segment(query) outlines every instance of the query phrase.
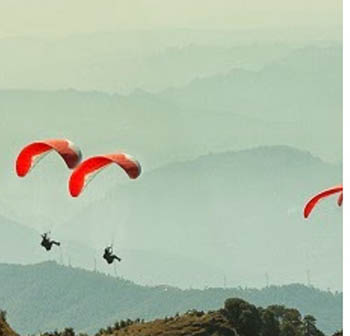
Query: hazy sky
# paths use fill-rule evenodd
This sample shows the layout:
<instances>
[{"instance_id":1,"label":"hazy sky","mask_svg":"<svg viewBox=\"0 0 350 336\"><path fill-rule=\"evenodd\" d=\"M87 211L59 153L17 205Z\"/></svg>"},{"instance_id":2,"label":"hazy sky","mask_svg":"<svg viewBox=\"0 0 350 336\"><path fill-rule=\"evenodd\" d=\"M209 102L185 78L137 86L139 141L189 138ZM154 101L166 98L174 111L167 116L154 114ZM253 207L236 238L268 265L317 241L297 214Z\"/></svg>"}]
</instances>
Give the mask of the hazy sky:
<instances>
[{"instance_id":1,"label":"hazy sky","mask_svg":"<svg viewBox=\"0 0 350 336\"><path fill-rule=\"evenodd\" d=\"M229 28L242 29L260 26L319 26L340 24L342 17L342 2L338 0L296 0L292 1L280 0L179 0L105 0L101 1L90 0L0 0L0 36L43 33L62 34L82 32L105 31L113 31L121 29L156 28L176 28L225 29Z\"/></svg>"},{"instance_id":2,"label":"hazy sky","mask_svg":"<svg viewBox=\"0 0 350 336\"><path fill-rule=\"evenodd\" d=\"M230 270L232 277L244 285L266 283L263 274L270 269L279 273L279 281L301 281L310 265L320 265L311 269L323 287L341 288L341 225L305 225L301 212L304 200L314 192L340 182L340 171L305 154L285 149L273 155L263 149L259 157L266 157L265 167L277 166L271 176L269 167L262 176L255 152L236 172L236 157L230 154L219 170L212 169L222 157L211 157L217 153L269 145L289 145L336 162L341 161L341 47L329 40L341 41L342 4L340 0L36 0L0 0L0 80L1 143L6 150L0 158L2 187L0 213L41 231L49 228L70 240L80 239L91 247L101 247L114 236L123 248L162 251L192 260L193 255L204 264ZM68 137L81 146L86 156L121 149L138 157L150 179L129 193L115 182L127 179L120 171L121 180L116 179L116 169L102 174L83 199L73 200L67 194L68 173L57 156L45 159L26 179L17 179L12 166L19 149L30 141L50 137ZM150 171L154 167L195 158L211 152L206 160L199 159L200 175L194 165L189 175L187 164L174 164L168 169ZM129 96L109 95L102 92L130 92L136 89L164 90L175 86L179 88L152 95L138 90ZM326 219L331 224L340 224L340 213ZM303 175L309 186L300 195ZM22 90L65 90L56 92L35 92ZM79 34L118 31L122 33L108 34ZM108 193L109 187L118 191L114 194ZM8 36L24 36L24 38L1 38ZM270 194L261 200L261 192ZM218 263L217 255L225 255ZM235 259L237 268L230 267ZM77 34L63 38L55 36ZM333 265L331 271L323 265Z\"/></svg>"}]
</instances>

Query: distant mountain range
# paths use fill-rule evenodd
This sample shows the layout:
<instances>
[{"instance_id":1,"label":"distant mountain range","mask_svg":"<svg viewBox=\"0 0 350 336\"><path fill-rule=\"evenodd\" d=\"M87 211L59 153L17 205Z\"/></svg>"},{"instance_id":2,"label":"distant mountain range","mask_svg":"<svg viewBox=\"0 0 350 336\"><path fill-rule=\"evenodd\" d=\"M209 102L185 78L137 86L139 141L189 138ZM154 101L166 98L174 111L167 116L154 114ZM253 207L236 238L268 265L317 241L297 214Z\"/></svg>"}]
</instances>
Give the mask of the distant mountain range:
<instances>
[{"instance_id":1,"label":"distant mountain range","mask_svg":"<svg viewBox=\"0 0 350 336\"><path fill-rule=\"evenodd\" d=\"M41 264L26 266L0 264L0 307L7 311L8 321L15 330L22 334L31 334L51 330L61 329L70 326L79 332L93 332L118 320L129 318L133 319L137 318L152 319L159 317L169 316L186 311L190 309L211 310L220 308L225 299L232 297L239 297L257 305L266 306L273 304L282 304L299 309L303 314L308 313L313 315L319 320L318 327L329 334L341 328L342 294L335 294L300 285L291 285L278 287L272 286L261 290L236 288L230 289L211 288L204 290L182 290L168 286L144 287L135 284L129 281L79 269L60 266L52 262L46 262Z\"/></svg>"},{"instance_id":2,"label":"distant mountain range","mask_svg":"<svg viewBox=\"0 0 350 336\"><path fill-rule=\"evenodd\" d=\"M290 41L285 37L275 36L275 32L258 32L259 38L254 31L198 31L185 29L174 31L125 31L117 33L101 33L77 34L61 37L16 37L0 38L1 59L3 70L0 79L0 88L51 90L74 87L79 90L94 90L127 93L136 88L153 91L164 89L171 86L183 86L196 77L205 76L226 72L233 68L259 69L266 64L284 57L297 48L307 45L319 46L339 44L339 39L324 38L320 40L318 35L304 41ZM307 34L303 28L303 38ZM341 33L336 34L341 38Z\"/></svg>"},{"instance_id":3,"label":"distant mountain range","mask_svg":"<svg viewBox=\"0 0 350 336\"><path fill-rule=\"evenodd\" d=\"M50 156L32 172L29 178L19 181L13 171L13 163L17 153L24 144L35 139L66 136L81 146L86 157L97 153L124 150L139 158L145 172L169 163L194 159L204 154L240 150L259 146L286 145L308 151L330 162L340 162L342 157L342 49L338 44L326 47L310 47L297 50L282 59L276 60L258 71L249 71L237 68L225 74L200 78L181 88L167 90L157 94L152 94L139 90L128 96L98 92L82 92L75 90L52 91L12 90L0 90L0 101L2 136L2 143L5 149L0 158L0 176L2 183L1 213L36 227L38 222L43 226L57 225L78 213L77 202L66 201L67 189L66 182L69 173L61 169L59 157ZM89 205L89 198L79 199L85 205ZM49 216L46 206L51 210Z\"/></svg>"},{"instance_id":4,"label":"distant mountain range","mask_svg":"<svg viewBox=\"0 0 350 336\"><path fill-rule=\"evenodd\" d=\"M184 256L218 269L214 274L208 269L207 276L187 277L180 266L177 271L187 283L221 286L225 275L233 285L262 286L265 282L265 272L269 273L275 283L306 282L308 269L311 273L311 281L321 287L342 288L341 252L342 230L341 219L341 210L332 199L323 202L315 211L308 221L304 220L302 213L304 204L309 197L322 188L339 183L342 179L340 166L328 164L306 153L287 147L279 146L258 148L245 151L206 155L195 160L176 163L145 173L139 181L123 185L116 184L106 187L109 192L99 201L95 201L72 220L57 228L58 232L79 239L80 232L84 232L83 242L90 244L115 239L119 249L149 250ZM172 275L165 262L159 268L159 274L149 269L148 274L153 274L155 283L165 282L170 284L183 286ZM85 191L86 195L100 191L104 181L96 179ZM127 273L127 263L120 265L120 271ZM148 268L147 264L142 266L143 271Z\"/></svg>"},{"instance_id":5,"label":"distant mountain range","mask_svg":"<svg viewBox=\"0 0 350 336\"><path fill-rule=\"evenodd\" d=\"M40 243L40 238L39 233L23 225L21 225L3 216L0 216L0 262L5 263L5 262L12 263L20 263L37 262L45 260L38 255L39 249L36 249L38 243Z\"/></svg>"},{"instance_id":6,"label":"distant mountain range","mask_svg":"<svg viewBox=\"0 0 350 336\"><path fill-rule=\"evenodd\" d=\"M114 241L116 250L124 260L118 267L118 274L145 284L165 283L183 288L213 286L223 286L225 281L232 286L244 285L260 287L266 284L266 272L273 283L282 284L310 281L320 288L342 289L341 210L332 199L322 202L307 222L302 218L303 205L312 194L324 188L342 182L341 166L326 163L306 152L282 146L256 148L249 150L206 155L194 160L175 163L144 173L139 180L120 185L122 174L114 167L100 175L88 186L80 200L69 200L64 185L61 198L59 179L45 179L49 183L46 192L51 196L42 199L42 211L53 215L57 224L52 226L53 236L62 242L62 248L47 254L39 245L39 232L44 231L40 221L32 223L36 231L31 231L4 218L0 220L1 236L0 243L1 260L6 262L29 263L52 259L93 270L95 259L99 270L114 274L113 270L105 266L101 258L103 247ZM35 193L38 176L28 178L30 184L23 184L18 191L28 199L21 202L21 223L32 224L27 217L34 209L25 207L31 204L30 195ZM308 269L310 273L310 280L306 280ZM70 213L70 207L74 209L75 213Z\"/></svg>"},{"instance_id":7,"label":"distant mountain range","mask_svg":"<svg viewBox=\"0 0 350 336\"><path fill-rule=\"evenodd\" d=\"M0 309L7 310L10 323L17 332L28 334L72 326L78 331L91 333L120 319L137 318L153 319L192 309L218 309L227 297L241 297L257 305L284 304L315 315L322 330L330 334L341 328L342 294L329 291L342 290L342 211L333 197L323 201L306 222L302 215L303 206L309 197L322 189L342 182L342 43L333 39L341 39L341 25L324 32L300 28L287 31L207 31L183 30L80 34L58 38L0 38L2 73L0 77L0 121L2 152L0 158ZM121 150L133 155L141 162L143 173L137 181L130 181L121 169L112 166L97 177L78 199L72 199L67 193L67 182L70 173L57 155L49 154L25 179L19 179L14 172L14 161L20 149L31 140L55 137L69 138L81 147L85 156ZM47 254L40 245L40 233L48 231L63 244ZM123 262L108 266L101 258L103 248L111 243ZM0 327L13 335L9 327L0 321Z\"/></svg>"},{"instance_id":8,"label":"distant mountain range","mask_svg":"<svg viewBox=\"0 0 350 336\"><path fill-rule=\"evenodd\" d=\"M341 160L342 110L342 49L339 45L320 48L311 47L297 50L282 59L270 63L259 71L248 71L241 68L232 68L229 73L200 78L179 89L169 89L158 94L150 94L139 90L128 96L114 95L94 91L84 92L73 90L54 91L0 90L1 125L5 125L3 137L9 150L1 161L13 156L13 152L28 139L51 136L68 136L83 146L88 154L103 150L126 149L138 155L148 167L193 157L210 152L245 149L252 146L269 145L288 145L307 150L328 160L337 161Z\"/></svg>"},{"instance_id":9,"label":"distant mountain range","mask_svg":"<svg viewBox=\"0 0 350 336\"><path fill-rule=\"evenodd\" d=\"M95 269L111 275L120 274L119 264L117 270L108 266L102 258L103 250L105 246L101 244L98 249L83 242L69 240L68 235L60 234L56 232L53 233L53 238L61 242L60 248L54 248L48 253L40 246L41 236L39 231L17 223L5 217L0 217L0 263L31 264L50 260L55 261L61 264L76 266L91 270ZM152 284L165 283L171 278L173 283L187 287L192 285L197 287L202 286L209 280L208 274L220 274L223 272L214 265L209 265L193 258L179 255L157 250L127 249L118 249L118 253L126 263L122 267L122 274L128 278L138 282ZM197 277L199 276L206 280L202 283L197 283L188 284L188 279ZM172 274L170 269L181 270L181 273ZM182 273L187 275L184 279ZM82 236L85 237L85 230ZM159 267L164 264L164 268Z\"/></svg>"},{"instance_id":10,"label":"distant mountain range","mask_svg":"<svg viewBox=\"0 0 350 336\"><path fill-rule=\"evenodd\" d=\"M0 214L4 215L2 237L15 237L3 242L9 259L2 257L2 261L35 262L48 258L38 249L38 232L49 230L68 245L62 252L63 261L93 269L95 257L99 261L101 248L114 241L116 248L126 262L120 264L118 273L146 284L165 283L182 287L222 286L225 280L232 285L246 285L260 287L266 283L266 272L274 283L306 282L309 269L311 283L323 288L342 289L341 252L341 209L335 206L333 200L325 201L307 222L302 219L302 205L314 192L342 181L341 163L342 143L341 83L342 53L341 45L302 48L275 60L260 69L250 70L236 68L225 74L217 74L198 79L181 88L174 88L155 94L139 90L127 95L71 90L54 91L0 90L0 104L3 153L0 158L0 173L1 187ZM67 193L68 171L64 169L60 157L49 155L24 179L17 179L13 169L14 159L22 146L33 139L65 136L81 146L85 156L123 149L140 160L144 171L139 180L130 183L120 169L110 168L97 177L79 199L71 199ZM18 234L6 218L25 226L34 228L34 233ZM50 259L61 260L59 249ZM32 237L20 245L24 237Z\"/></svg>"},{"instance_id":11,"label":"distant mountain range","mask_svg":"<svg viewBox=\"0 0 350 336\"><path fill-rule=\"evenodd\" d=\"M310 47L297 50L284 58L274 61L267 65L260 71L249 71L237 68L228 73L195 80L183 88L165 90L158 97L184 110L184 118L197 113L197 129L193 134L193 143L198 136L198 130L205 129L206 138L209 143L217 143L217 130L221 130L219 138L225 137L231 134L232 140L242 144L249 138L250 144L259 142L266 144L286 144L303 149L307 149L316 154L333 160L341 156L342 112L342 47L314 48ZM318 146L322 141L322 149ZM306 141L311 138L315 141Z\"/></svg>"}]
</instances>

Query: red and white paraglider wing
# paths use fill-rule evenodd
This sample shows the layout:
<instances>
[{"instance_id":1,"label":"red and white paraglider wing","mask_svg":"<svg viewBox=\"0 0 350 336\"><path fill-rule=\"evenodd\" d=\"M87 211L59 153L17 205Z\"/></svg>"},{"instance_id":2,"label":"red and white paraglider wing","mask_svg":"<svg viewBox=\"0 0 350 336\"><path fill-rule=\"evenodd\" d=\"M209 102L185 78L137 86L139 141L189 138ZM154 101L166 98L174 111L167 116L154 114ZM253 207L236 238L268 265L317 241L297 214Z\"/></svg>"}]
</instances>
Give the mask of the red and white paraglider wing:
<instances>
[{"instance_id":1,"label":"red and white paraglider wing","mask_svg":"<svg viewBox=\"0 0 350 336\"><path fill-rule=\"evenodd\" d=\"M16 171L18 176L22 177L26 176L31 169L47 154L52 151L56 151L63 159L68 167L68 168L73 169L81 162L82 156L80 149L70 141L66 139L50 139L34 142L24 147L19 154L16 161Z\"/></svg>"},{"instance_id":2,"label":"red and white paraglider wing","mask_svg":"<svg viewBox=\"0 0 350 336\"><path fill-rule=\"evenodd\" d=\"M313 209L320 200L327 197L340 192L342 193L343 191L343 187L341 186L336 186L323 191L311 198L307 203L304 209L304 218L308 218ZM338 199L338 204L341 205L342 201L342 194L341 194Z\"/></svg>"},{"instance_id":3,"label":"red and white paraglider wing","mask_svg":"<svg viewBox=\"0 0 350 336\"><path fill-rule=\"evenodd\" d=\"M127 154L123 153L115 153L113 154L101 155L90 158L84 161L75 169L71 175L69 182L69 189L71 196L78 197L91 180L102 170L111 164L115 163L121 167L128 175L132 179L136 179L141 173L141 167L138 161L133 158Z\"/></svg>"},{"instance_id":4,"label":"red and white paraglider wing","mask_svg":"<svg viewBox=\"0 0 350 336\"><path fill-rule=\"evenodd\" d=\"M343 193L342 191L338 198L337 203L340 207L341 206L343 202Z\"/></svg>"}]
</instances>

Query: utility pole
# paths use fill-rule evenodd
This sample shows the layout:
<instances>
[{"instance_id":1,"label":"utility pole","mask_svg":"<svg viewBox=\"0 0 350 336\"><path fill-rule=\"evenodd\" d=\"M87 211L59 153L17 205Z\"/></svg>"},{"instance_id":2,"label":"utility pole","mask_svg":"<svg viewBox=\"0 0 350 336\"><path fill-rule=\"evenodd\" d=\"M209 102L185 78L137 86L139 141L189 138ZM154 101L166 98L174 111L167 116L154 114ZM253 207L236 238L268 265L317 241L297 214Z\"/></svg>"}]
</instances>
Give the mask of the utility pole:
<instances>
[{"instance_id":1,"label":"utility pole","mask_svg":"<svg viewBox=\"0 0 350 336\"><path fill-rule=\"evenodd\" d=\"M307 270L307 275L306 273L307 277L307 286L310 287L311 287L311 279L310 281L311 277L311 273L310 270Z\"/></svg>"}]
</instances>

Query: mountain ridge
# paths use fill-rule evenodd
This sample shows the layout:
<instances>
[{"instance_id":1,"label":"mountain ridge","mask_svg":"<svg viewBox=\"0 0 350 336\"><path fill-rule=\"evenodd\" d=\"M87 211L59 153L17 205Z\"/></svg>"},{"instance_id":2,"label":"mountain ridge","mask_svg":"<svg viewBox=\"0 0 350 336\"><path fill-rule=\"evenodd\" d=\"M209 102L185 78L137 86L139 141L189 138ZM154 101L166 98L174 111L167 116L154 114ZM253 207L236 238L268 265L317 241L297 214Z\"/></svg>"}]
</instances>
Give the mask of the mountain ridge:
<instances>
[{"instance_id":1,"label":"mountain ridge","mask_svg":"<svg viewBox=\"0 0 350 336\"><path fill-rule=\"evenodd\" d=\"M341 316L342 294L323 291L314 288L296 284L285 286L270 286L262 290L237 288L236 289L210 288L203 290L183 290L168 286L144 287L123 279L85 270L60 266L53 262L45 262L40 264L24 266L0 264L0 306L7 311L10 324L21 333L32 333L47 330L61 329L70 326L81 332L93 332L117 320L143 318L147 320L171 315L193 309L211 310L220 308L225 299L231 297L239 297L257 305L266 306L272 304L283 304L300 309L301 313L311 313L317 318L321 329L331 332L341 328ZM88 329L89 324L94 327Z\"/></svg>"}]
</instances>

